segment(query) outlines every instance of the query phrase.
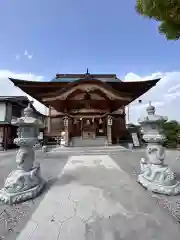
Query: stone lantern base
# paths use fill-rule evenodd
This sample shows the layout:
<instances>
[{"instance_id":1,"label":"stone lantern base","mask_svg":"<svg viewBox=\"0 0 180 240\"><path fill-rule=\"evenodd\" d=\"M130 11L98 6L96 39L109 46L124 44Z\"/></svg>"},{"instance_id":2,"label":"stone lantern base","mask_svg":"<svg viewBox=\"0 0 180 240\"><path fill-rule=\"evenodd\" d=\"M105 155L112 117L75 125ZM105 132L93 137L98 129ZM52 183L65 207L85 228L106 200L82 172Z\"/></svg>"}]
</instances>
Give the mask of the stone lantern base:
<instances>
[{"instance_id":1,"label":"stone lantern base","mask_svg":"<svg viewBox=\"0 0 180 240\"><path fill-rule=\"evenodd\" d=\"M141 172L138 177L138 182L149 191L161 194L168 195L176 195L180 194L180 182L176 180L176 176L175 175L169 167L165 165L155 165L147 163L146 163L143 158L141 161Z\"/></svg>"},{"instance_id":2,"label":"stone lantern base","mask_svg":"<svg viewBox=\"0 0 180 240\"><path fill-rule=\"evenodd\" d=\"M20 169L18 169L10 173L5 182L4 188L0 191L0 201L5 203L6 204L13 204L33 198L37 196L41 191L44 186L45 181L41 178L40 173L40 167L38 166L32 169L32 170L28 172Z\"/></svg>"}]
</instances>

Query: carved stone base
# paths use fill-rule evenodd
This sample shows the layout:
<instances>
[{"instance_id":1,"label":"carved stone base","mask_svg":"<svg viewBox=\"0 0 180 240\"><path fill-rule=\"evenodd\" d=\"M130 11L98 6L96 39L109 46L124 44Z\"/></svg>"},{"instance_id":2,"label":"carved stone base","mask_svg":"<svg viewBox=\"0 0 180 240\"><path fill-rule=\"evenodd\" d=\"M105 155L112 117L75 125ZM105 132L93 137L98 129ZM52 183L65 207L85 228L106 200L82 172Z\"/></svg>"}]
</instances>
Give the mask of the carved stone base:
<instances>
[{"instance_id":1,"label":"carved stone base","mask_svg":"<svg viewBox=\"0 0 180 240\"><path fill-rule=\"evenodd\" d=\"M43 187L45 182L44 181L41 177L40 174L40 166L33 168L31 171L27 172L23 170L19 169L14 171L10 173L5 182L4 188L0 191L0 201L6 204L12 204L27 200L35 197L39 194Z\"/></svg>"},{"instance_id":2,"label":"carved stone base","mask_svg":"<svg viewBox=\"0 0 180 240\"><path fill-rule=\"evenodd\" d=\"M155 165L143 163L141 161L141 173L138 177L138 182L149 191L161 194L168 195L176 195L180 194L180 182L177 181L175 175L168 166L162 165Z\"/></svg>"},{"instance_id":3,"label":"carved stone base","mask_svg":"<svg viewBox=\"0 0 180 240\"><path fill-rule=\"evenodd\" d=\"M0 191L0 201L6 204L12 205L13 204L28 200L36 197L41 191L44 186L44 182L43 182L38 185L28 190L22 192L12 193L8 193L4 188L1 190Z\"/></svg>"}]
</instances>

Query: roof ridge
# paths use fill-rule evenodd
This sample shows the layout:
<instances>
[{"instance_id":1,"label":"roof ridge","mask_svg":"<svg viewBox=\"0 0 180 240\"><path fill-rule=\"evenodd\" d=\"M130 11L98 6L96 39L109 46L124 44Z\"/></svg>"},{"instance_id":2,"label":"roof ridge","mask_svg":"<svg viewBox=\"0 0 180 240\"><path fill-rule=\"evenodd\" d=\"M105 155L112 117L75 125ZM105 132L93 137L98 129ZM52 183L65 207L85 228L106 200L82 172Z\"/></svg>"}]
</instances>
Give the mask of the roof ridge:
<instances>
[{"instance_id":1,"label":"roof ridge","mask_svg":"<svg viewBox=\"0 0 180 240\"><path fill-rule=\"evenodd\" d=\"M21 95L23 96L0 96L0 98L28 98L28 97L24 95L25 96Z\"/></svg>"},{"instance_id":2,"label":"roof ridge","mask_svg":"<svg viewBox=\"0 0 180 240\"><path fill-rule=\"evenodd\" d=\"M54 78L68 78L70 77L75 78L81 78L87 76L87 73L83 74L56 74L56 77ZM88 74L92 77L113 77L111 78L117 77L116 74Z\"/></svg>"}]
</instances>

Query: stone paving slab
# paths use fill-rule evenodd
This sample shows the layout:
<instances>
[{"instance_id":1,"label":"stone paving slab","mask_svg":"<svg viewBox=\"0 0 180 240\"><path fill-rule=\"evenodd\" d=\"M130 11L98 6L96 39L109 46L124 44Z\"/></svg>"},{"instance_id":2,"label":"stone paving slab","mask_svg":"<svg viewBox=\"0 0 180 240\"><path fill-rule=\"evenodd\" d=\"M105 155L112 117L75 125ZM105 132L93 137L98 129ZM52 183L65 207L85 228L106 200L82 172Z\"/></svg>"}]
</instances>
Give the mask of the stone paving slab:
<instances>
[{"instance_id":1,"label":"stone paving slab","mask_svg":"<svg viewBox=\"0 0 180 240\"><path fill-rule=\"evenodd\" d=\"M132 151L122 146L118 146L120 145L116 146L109 146L87 147L62 147L62 146L50 149L48 152L51 154L70 153L76 154L76 153L80 154L84 154L89 155L89 153L97 154L99 152L105 152L122 151Z\"/></svg>"},{"instance_id":2,"label":"stone paving slab","mask_svg":"<svg viewBox=\"0 0 180 240\"><path fill-rule=\"evenodd\" d=\"M90 156L74 156L70 157L62 172L58 176L57 180L50 189L26 226L17 239L20 240L52 240L72 240L76 239L81 240L118 240L122 239L133 240L150 240L157 239L159 240L180 239L180 230L176 222L161 209L143 190L137 183L130 179L127 173L122 170L108 155L92 155Z\"/></svg>"}]
</instances>

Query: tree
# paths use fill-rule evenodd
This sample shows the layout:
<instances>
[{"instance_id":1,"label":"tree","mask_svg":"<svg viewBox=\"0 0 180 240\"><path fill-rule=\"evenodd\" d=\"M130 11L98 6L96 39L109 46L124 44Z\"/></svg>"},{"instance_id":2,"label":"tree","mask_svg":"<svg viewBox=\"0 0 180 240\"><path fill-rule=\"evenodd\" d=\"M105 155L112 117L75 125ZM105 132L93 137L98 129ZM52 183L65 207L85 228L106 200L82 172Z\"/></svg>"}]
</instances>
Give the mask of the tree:
<instances>
[{"instance_id":1,"label":"tree","mask_svg":"<svg viewBox=\"0 0 180 240\"><path fill-rule=\"evenodd\" d=\"M166 140L164 144L167 147L172 148L176 148L179 140L180 128L180 124L176 121L172 120L174 121L162 122L162 128L166 137Z\"/></svg>"},{"instance_id":2,"label":"tree","mask_svg":"<svg viewBox=\"0 0 180 240\"><path fill-rule=\"evenodd\" d=\"M169 40L176 40L180 39L180 0L136 0L136 11L141 15L145 17L147 17L151 19L154 19L160 22L159 28L159 32L167 36L165 37Z\"/></svg>"}]
</instances>

